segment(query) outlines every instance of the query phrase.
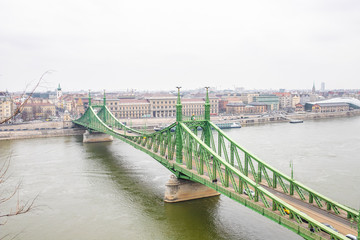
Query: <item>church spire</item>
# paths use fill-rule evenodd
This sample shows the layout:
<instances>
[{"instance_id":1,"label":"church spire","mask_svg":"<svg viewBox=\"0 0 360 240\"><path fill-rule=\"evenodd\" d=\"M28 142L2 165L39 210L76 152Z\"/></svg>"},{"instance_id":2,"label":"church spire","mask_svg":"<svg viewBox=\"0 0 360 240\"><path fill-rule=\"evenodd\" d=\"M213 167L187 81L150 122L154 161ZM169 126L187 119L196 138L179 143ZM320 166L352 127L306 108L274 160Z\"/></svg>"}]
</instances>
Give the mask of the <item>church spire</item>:
<instances>
[{"instance_id":1,"label":"church spire","mask_svg":"<svg viewBox=\"0 0 360 240\"><path fill-rule=\"evenodd\" d=\"M312 93L315 93L315 82L313 82Z\"/></svg>"}]
</instances>

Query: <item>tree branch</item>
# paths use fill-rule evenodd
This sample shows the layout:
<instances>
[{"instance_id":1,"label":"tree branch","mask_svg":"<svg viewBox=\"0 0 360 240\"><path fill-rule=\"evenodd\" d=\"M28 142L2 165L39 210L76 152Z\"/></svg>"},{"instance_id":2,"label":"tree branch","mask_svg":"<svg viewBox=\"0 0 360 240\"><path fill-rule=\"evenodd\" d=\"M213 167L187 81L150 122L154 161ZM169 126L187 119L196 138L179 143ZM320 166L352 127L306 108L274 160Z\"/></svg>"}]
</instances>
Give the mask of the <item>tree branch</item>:
<instances>
[{"instance_id":1,"label":"tree branch","mask_svg":"<svg viewBox=\"0 0 360 240\"><path fill-rule=\"evenodd\" d=\"M0 120L0 124L2 124L8 122L20 113L21 113L24 107L28 101L32 96L33 94L39 86L41 82L42 82L45 75L48 74L52 73L52 70L47 70L49 71L44 72L40 78L37 82L34 88L33 89L22 104L16 108L13 114L9 117L1 121ZM27 89L29 85L27 85L22 95L22 98L26 93L26 89Z\"/></svg>"}]
</instances>

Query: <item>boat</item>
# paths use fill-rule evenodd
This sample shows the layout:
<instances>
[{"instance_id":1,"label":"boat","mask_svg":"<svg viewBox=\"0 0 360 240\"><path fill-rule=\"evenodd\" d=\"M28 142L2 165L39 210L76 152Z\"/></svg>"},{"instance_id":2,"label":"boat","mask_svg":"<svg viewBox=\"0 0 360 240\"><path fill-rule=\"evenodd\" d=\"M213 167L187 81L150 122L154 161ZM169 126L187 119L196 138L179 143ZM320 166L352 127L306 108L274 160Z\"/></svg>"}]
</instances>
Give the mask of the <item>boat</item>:
<instances>
[{"instance_id":1,"label":"boat","mask_svg":"<svg viewBox=\"0 0 360 240\"><path fill-rule=\"evenodd\" d=\"M163 129L164 128L158 127L160 126L155 126L154 129L154 131L159 131Z\"/></svg>"},{"instance_id":2,"label":"boat","mask_svg":"<svg viewBox=\"0 0 360 240\"><path fill-rule=\"evenodd\" d=\"M297 120L293 119L295 120L290 120L290 123L303 123L303 120Z\"/></svg>"},{"instance_id":3,"label":"boat","mask_svg":"<svg viewBox=\"0 0 360 240\"><path fill-rule=\"evenodd\" d=\"M227 123L216 123L215 125L219 127L220 129L235 128L241 128L241 127L240 123L235 123L237 122L230 123L231 122Z\"/></svg>"}]
</instances>

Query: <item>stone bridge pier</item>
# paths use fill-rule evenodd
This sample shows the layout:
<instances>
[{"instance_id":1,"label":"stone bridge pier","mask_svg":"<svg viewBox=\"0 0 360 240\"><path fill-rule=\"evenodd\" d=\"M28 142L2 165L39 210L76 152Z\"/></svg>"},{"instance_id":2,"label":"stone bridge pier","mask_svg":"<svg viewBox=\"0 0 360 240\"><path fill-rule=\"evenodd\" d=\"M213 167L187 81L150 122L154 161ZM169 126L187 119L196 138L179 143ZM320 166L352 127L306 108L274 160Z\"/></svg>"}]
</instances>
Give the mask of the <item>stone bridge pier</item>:
<instances>
[{"instance_id":1,"label":"stone bridge pier","mask_svg":"<svg viewBox=\"0 0 360 240\"><path fill-rule=\"evenodd\" d=\"M103 133L99 132L95 132L87 130L86 131L83 135L83 142L86 143L104 142L106 142L113 141L113 137L110 135Z\"/></svg>"},{"instance_id":2,"label":"stone bridge pier","mask_svg":"<svg viewBox=\"0 0 360 240\"><path fill-rule=\"evenodd\" d=\"M202 184L188 180L181 179L175 178L177 176L171 175L169 180L166 184L164 201L171 203L184 201L191 200L208 197L216 196L220 195L220 193Z\"/></svg>"}]
</instances>

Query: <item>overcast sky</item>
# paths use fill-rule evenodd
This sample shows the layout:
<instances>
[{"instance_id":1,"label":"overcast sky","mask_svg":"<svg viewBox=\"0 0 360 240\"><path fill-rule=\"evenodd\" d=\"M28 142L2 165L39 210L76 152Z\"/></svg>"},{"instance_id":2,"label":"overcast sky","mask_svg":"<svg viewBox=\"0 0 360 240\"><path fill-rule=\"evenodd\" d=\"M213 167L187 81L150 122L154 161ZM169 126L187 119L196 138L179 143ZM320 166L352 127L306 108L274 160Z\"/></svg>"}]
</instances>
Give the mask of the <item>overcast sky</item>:
<instances>
[{"instance_id":1,"label":"overcast sky","mask_svg":"<svg viewBox=\"0 0 360 240\"><path fill-rule=\"evenodd\" d=\"M106 0L0 0L0 90L23 90L25 84L38 79L46 70L56 70L46 77L46 87L52 90L60 83L64 91L85 89L99 90L103 89L112 90L137 89L141 90L170 89L175 90L176 85L188 89L209 86L222 89L226 88L243 87L247 89L283 88L288 89L310 89L314 83L319 90L321 82L326 82L326 89L345 88L360 88L360 0L279 0L275 1L263 0L246 1L240 0L231 1L191 0L174 1L168 0Z\"/></svg>"}]
</instances>

